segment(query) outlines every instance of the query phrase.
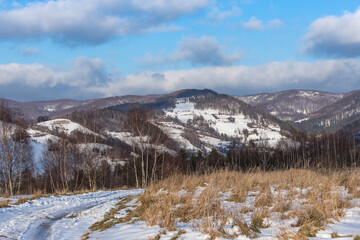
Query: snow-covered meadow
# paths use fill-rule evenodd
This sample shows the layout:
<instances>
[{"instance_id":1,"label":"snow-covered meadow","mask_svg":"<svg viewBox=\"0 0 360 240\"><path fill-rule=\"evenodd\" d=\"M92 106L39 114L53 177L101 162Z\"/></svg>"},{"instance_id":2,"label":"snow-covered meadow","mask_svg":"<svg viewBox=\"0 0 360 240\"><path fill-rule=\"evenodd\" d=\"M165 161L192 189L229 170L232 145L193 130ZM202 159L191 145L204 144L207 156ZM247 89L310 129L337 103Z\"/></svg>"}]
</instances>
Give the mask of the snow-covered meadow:
<instances>
[{"instance_id":1,"label":"snow-covered meadow","mask_svg":"<svg viewBox=\"0 0 360 240\"><path fill-rule=\"evenodd\" d=\"M159 239L163 240L178 239L292 239L354 239L360 235L360 196L359 177L354 173L335 173L328 175L318 174L312 171L302 170L291 170L282 172L266 173L254 173L244 174L232 172L223 172L202 176L197 176L174 177L149 187L144 195L139 198L137 203L134 199L124 206L114 218L119 218L121 223L107 229L91 232L88 239ZM121 221L128 215L126 223Z\"/></svg>"},{"instance_id":2,"label":"snow-covered meadow","mask_svg":"<svg viewBox=\"0 0 360 240\"><path fill-rule=\"evenodd\" d=\"M144 190L140 190L100 191L68 196L58 196L42 197L38 199L32 200L22 204L0 209L0 239L20 239L29 240L52 239L56 240L63 239L80 239L81 237L93 223L102 219L103 215L113 207L118 202L123 198L128 196L141 194Z\"/></svg>"},{"instance_id":3,"label":"snow-covered meadow","mask_svg":"<svg viewBox=\"0 0 360 240\"><path fill-rule=\"evenodd\" d=\"M333 238L351 240L360 235L360 188L358 171L322 174L307 170L288 170L290 171L244 173L232 172L220 172L199 176L175 176L150 186L146 190L101 191L69 196L59 196L43 197L18 205L0 209L0 239L71 239L142 240L155 239L160 240L183 239L310 239L316 240Z\"/></svg>"}]
</instances>

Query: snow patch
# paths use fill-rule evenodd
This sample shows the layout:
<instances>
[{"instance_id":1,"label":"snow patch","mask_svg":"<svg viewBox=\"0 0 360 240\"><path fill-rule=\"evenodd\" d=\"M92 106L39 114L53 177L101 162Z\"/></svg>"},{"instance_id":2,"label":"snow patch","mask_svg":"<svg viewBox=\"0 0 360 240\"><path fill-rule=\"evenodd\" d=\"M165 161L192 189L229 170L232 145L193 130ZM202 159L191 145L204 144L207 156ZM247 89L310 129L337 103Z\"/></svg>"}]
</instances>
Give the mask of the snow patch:
<instances>
[{"instance_id":1,"label":"snow patch","mask_svg":"<svg viewBox=\"0 0 360 240\"><path fill-rule=\"evenodd\" d=\"M57 131L67 133L65 134L70 135L72 132L77 131L87 134L92 134L99 135L77 123L71 121L67 119L54 119L56 120L51 120L43 122L37 124L38 126L45 127L52 131Z\"/></svg>"}]
</instances>

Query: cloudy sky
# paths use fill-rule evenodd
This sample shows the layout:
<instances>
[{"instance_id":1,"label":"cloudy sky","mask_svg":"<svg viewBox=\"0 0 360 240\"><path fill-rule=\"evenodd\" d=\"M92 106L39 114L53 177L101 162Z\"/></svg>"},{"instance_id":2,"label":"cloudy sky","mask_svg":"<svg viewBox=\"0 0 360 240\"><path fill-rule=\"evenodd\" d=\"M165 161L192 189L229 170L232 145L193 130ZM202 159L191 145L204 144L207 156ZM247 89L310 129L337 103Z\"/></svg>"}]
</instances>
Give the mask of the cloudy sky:
<instances>
[{"instance_id":1,"label":"cloudy sky","mask_svg":"<svg viewBox=\"0 0 360 240\"><path fill-rule=\"evenodd\" d=\"M209 88L223 93L241 95L290 89L313 89L336 92L344 92L360 88L360 2L352 0L185 0L36 0L0 0L0 96L20 101L57 99L62 98L82 99L129 94L165 93L184 88Z\"/></svg>"}]
</instances>

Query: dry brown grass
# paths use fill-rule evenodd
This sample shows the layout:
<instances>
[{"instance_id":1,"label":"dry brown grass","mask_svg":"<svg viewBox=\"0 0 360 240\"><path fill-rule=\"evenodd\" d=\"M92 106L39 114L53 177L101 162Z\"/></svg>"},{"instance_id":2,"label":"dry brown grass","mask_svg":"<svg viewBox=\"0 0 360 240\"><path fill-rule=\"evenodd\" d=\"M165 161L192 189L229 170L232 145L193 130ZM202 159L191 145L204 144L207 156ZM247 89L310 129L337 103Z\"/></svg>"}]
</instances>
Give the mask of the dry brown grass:
<instances>
[{"instance_id":1,"label":"dry brown grass","mask_svg":"<svg viewBox=\"0 0 360 240\"><path fill-rule=\"evenodd\" d=\"M238 213L237 213L233 215L233 218L234 226L237 226L240 234L243 235L244 235L250 238L256 238L257 236L251 229L247 224L242 217L242 215Z\"/></svg>"},{"instance_id":2,"label":"dry brown grass","mask_svg":"<svg viewBox=\"0 0 360 240\"><path fill-rule=\"evenodd\" d=\"M243 190L237 189L235 190L234 190L230 197L226 200L229 201L239 203L245 202L245 199L247 195L247 192Z\"/></svg>"},{"instance_id":3,"label":"dry brown grass","mask_svg":"<svg viewBox=\"0 0 360 240\"><path fill-rule=\"evenodd\" d=\"M143 213L141 217L149 226L158 225L171 231L176 230L176 218L180 221L187 222L191 220L199 220L197 227L204 232L210 232L210 229L215 228L213 224L217 221L223 221L224 211L221 206L218 192L210 188L206 188L199 196L195 197L194 193L186 193L182 195L175 193L168 192L164 193L158 193L150 192L153 190L148 190L139 200L141 204L139 208L143 209Z\"/></svg>"},{"instance_id":4,"label":"dry brown grass","mask_svg":"<svg viewBox=\"0 0 360 240\"><path fill-rule=\"evenodd\" d=\"M177 210L175 206L182 204L182 206L192 206L189 204L185 204L191 202L193 196L189 194L181 195L183 196L173 193L163 193L157 194L148 190L145 194L140 197L139 201L141 205L138 207L138 211L142 212L141 217L149 226L158 225L172 231L176 230L175 218L182 218L186 221L191 211L191 208L184 207L180 210Z\"/></svg>"},{"instance_id":5,"label":"dry brown grass","mask_svg":"<svg viewBox=\"0 0 360 240\"><path fill-rule=\"evenodd\" d=\"M86 240L90 238L90 233L88 230L86 233L81 236L81 240Z\"/></svg>"},{"instance_id":6,"label":"dry brown grass","mask_svg":"<svg viewBox=\"0 0 360 240\"><path fill-rule=\"evenodd\" d=\"M277 198L274 202L274 204L271 210L273 212L285 213L291 210L291 202L285 198Z\"/></svg>"},{"instance_id":7,"label":"dry brown grass","mask_svg":"<svg viewBox=\"0 0 360 240\"><path fill-rule=\"evenodd\" d=\"M256 210L253 214L251 218L251 222L250 229L255 232L257 233L261 233L260 227L261 228L267 228L270 226L264 222L264 218L268 217L268 213L266 211L262 210Z\"/></svg>"},{"instance_id":8,"label":"dry brown grass","mask_svg":"<svg viewBox=\"0 0 360 240\"><path fill-rule=\"evenodd\" d=\"M2 193L1 195L0 193L0 197L5 198L10 198L10 194L8 193Z\"/></svg>"},{"instance_id":9,"label":"dry brown grass","mask_svg":"<svg viewBox=\"0 0 360 240\"><path fill-rule=\"evenodd\" d=\"M7 199L5 200L0 201L0 208L10 207L9 202L10 204L11 200Z\"/></svg>"},{"instance_id":10,"label":"dry brown grass","mask_svg":"<svg viewBox=\"0 0 360 240\"><path fill-rule=\"evenodd\" d=\"M43 196L45 196L41 191L37 191L37 192L30 196L31 197L26 197L18 198L17 202L16 202L12 205L19 205L23 203L37 199Z\"/></svg>"},{"instance_id":11,"label":"dry brown grass","mask_svg":"<svg viewBox=\"0 0 360 240\"><path fill-rule=\"evenodd\" d=\"M338 220L350 205L348 199L338 192L341 186L354 196L358 193L358 184L360 180L360 175L352 172L318 172L307 170L298 170L292 169L287 171L262 172L256 171L244 173L225 171L216 172L199 176L188 176L176 175L162 181L150 185L147 190L139 199L139 207L129 215L133 218L144 220L148 226L158 225L165 229L172 231L176 230L179 222L189 222L197 230L209 234L211 239L218 237L234 238L236 234L229 234L225 229L227 220L233 219L234 226L238 226L239 233L253 238L257 236L254 232L260 232L262 228L268 227L265 223L264 218L269 218L273 212L281 213L280 218L285 219L297 217L298 221L294 225L301 229L297 232L280 231L278 239L290 239L301 240L313 235L332 219ZM223 194L231 191L228 201L242 204L251 193L255 201L252 207L245 206L239 207L235 216L222 207L221 201ZM302 198L306 200L301 207L293 208L292 202ZM242 214L252 214L251 223L247 224L242 218ZM287 190L287 192L280 193L280 190ZM202 193L198 187L202 187Z\"/></svg>"},{"instance_id":12,"label":"dry brown grass","mask_svg":"<svg viewBox=\"0 0 360 240\"><path fill-rule=\"evenodd\" d=\"M259 194L257 196L255 202L255 207L260 208L268 207L272 206L273 202L273 198L272 194L270 190L270 187L266 188L263 188Z\"/></svg>"},{"instance_id":13,"label":"dry brown grass","mask_svg":"<svg viewBox=\"0 0 360 240\"><path fill-rule=\"evenodd\" d=\"M122 209L126 208L128 203L134 198L133 196L129 196L125 198L124 198L116 204L117 205L104 215L104 218L100 221L96 222L91 226L90 226L89 230L94 231L103 231L113 226L118 223L125 222L127 222L131 219L127 216L123 218L115 218L115 214L118 214ZM88 233L84 234L83 237L86 237L90 235L89 231Z\"/></svg>"},{"instance_id":14,"label":"dry brown grass","mask_svg":"<svg viewBox=\"0 0 360 240\"><path fill-rule=\"evenodd\" d=\"M323 227L326 219L322 213L323 212L320 212L318 208L314 207L310 207L303 211L298 217L298 219L297 223L292 225L294 227L300 227L299 231L298 232L304 236L309 237L314 237L317 231L322 227Z\"/></svg>"},{"instance_id":15,"label":"dry brown grass","mask_svg":"<svg viewBox=\"0 0 360 240\"><path fill-rule=\"evenodd\" d=\"M183 229L181 229L176 233L177 234L170 239L171 240L176 240L182 235L186 233L187 232Z\"/></svg>"},{"instance_id":16,"label":"dry brown grass","mask_svg":"<svg viewBox=\"0 0 360 240\"><path fill-rule=\"evenodd\" d=\"M294 231L289 230L286 228L281 228L276 234L276 239L281 240L290 240L288 239L297 240L306 240L309 239L305 237L305 236L298 233Z\"/></svg>"}]
</instances>

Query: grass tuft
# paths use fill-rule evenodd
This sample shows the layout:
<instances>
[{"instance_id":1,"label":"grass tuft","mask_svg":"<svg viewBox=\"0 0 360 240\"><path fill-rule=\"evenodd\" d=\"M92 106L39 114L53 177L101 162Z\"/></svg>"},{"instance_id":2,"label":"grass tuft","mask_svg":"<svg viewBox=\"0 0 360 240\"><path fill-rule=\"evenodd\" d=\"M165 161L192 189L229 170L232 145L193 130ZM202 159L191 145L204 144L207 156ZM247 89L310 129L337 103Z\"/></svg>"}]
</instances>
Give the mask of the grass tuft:
<instances>
[{"instance_id":1,"label":"grass tuft","mask_svg":"<svg viewBox=\"0 0 360 240\"><path fill-rule=\"evenodd\" d=\"M19 205L27 202L30 201L37 199L43 196L46 196L40 191L37 192L31 196L30 197L26 197L20 198L12 205Z\"/></svg>"},{"instance_id":2,"label":"grass tuft","mask_svg":"<svg viewBox=\"0 0 360 240\"><path fill-rule=\"evenodd\" d=\"M0 208L3 208L10 207L9 203L12 201L7 199L6 200L0 201Z\"/></svg>"},{"instance_id":3,"label":"grass tuft","mask_svg":"<svg viewBox=\"0 0 360 240\"><path fill-rule=\"evenodd\" d=\"M250 229L255 232L257 233L261 233L260 227L261 228L268 228L269 226L269 225L264 223L264 218L266 217L266 213L263 211L255 211L251 218L251 222Z\"/></svg>"}]
</instances>

